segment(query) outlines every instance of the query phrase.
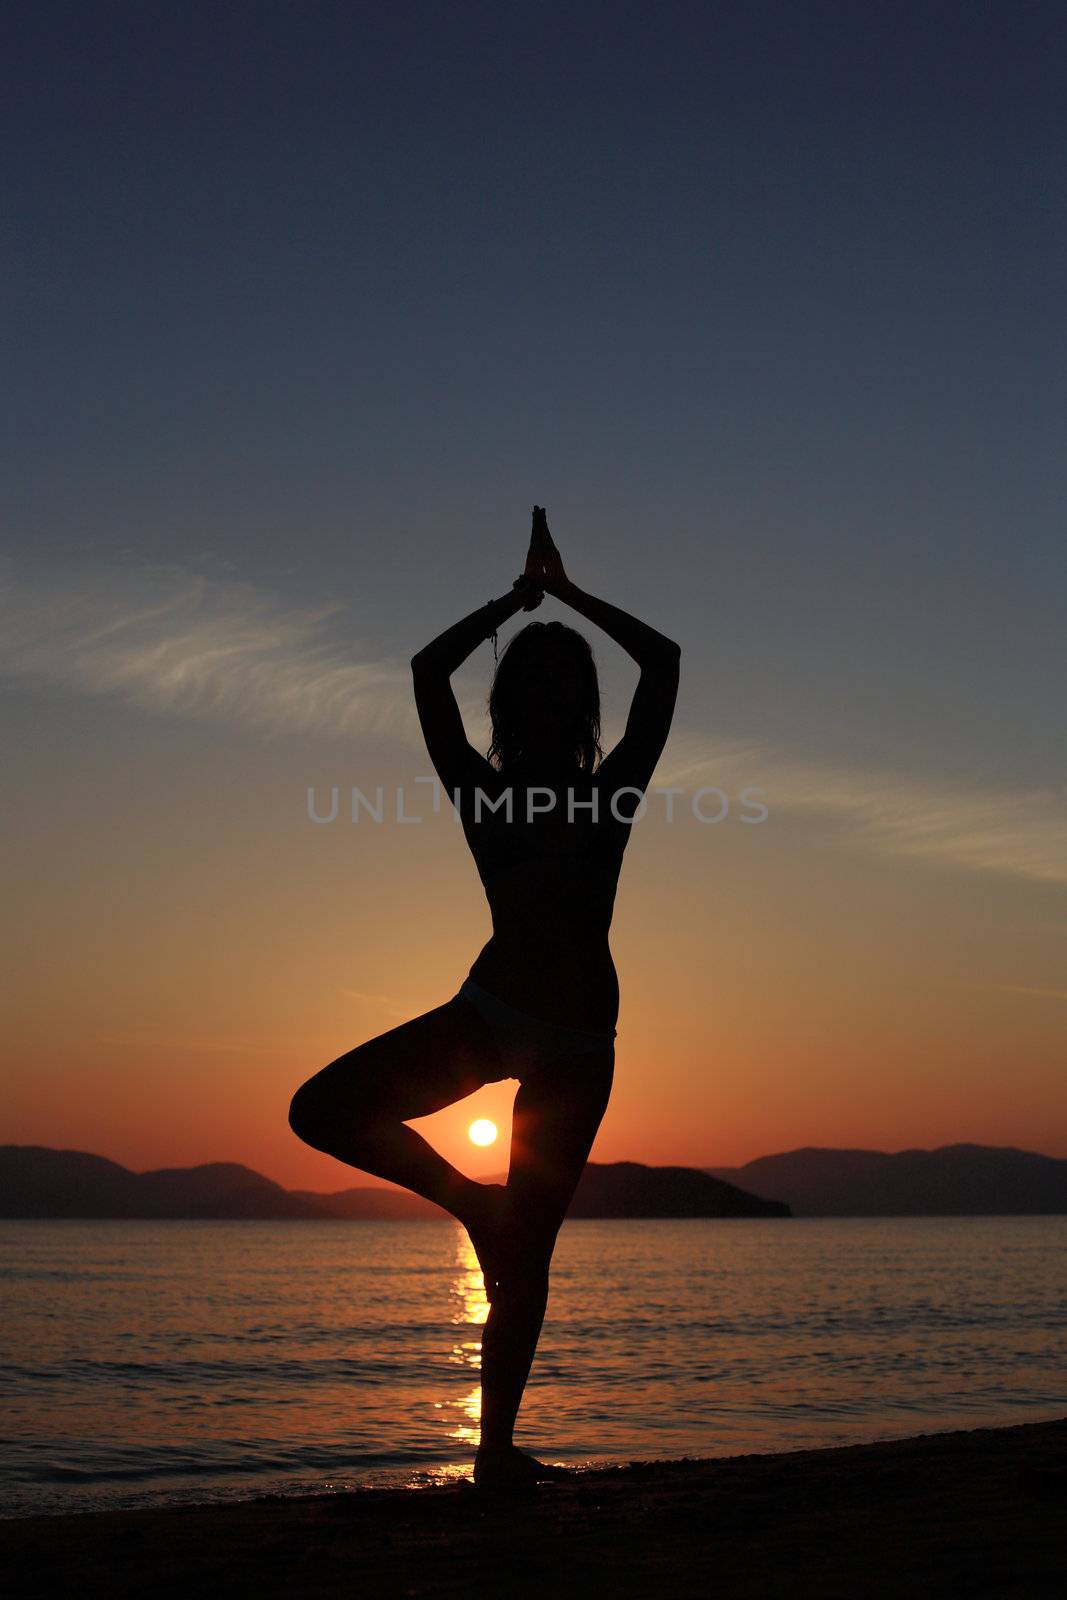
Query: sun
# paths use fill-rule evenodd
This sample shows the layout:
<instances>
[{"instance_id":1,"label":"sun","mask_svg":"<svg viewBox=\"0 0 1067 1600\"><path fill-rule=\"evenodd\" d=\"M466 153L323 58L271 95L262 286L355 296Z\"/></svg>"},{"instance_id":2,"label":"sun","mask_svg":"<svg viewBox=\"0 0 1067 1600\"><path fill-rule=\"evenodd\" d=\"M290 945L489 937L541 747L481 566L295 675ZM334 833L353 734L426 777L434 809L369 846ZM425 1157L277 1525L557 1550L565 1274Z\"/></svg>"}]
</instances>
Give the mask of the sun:
<instances>
[{"instance_id":1,"label":"sun","mask_svg":"<svg viewBox=\"0 0 1067 1600\"><path fill-rule=\"evenodd\" d=\"M468 1130L468 1136L473 1144L484 1147L491 1145L496 1141L498 1134L497 1126L490 1120L484 1118L473 1121Z\"/></svg>"}]
</instances>

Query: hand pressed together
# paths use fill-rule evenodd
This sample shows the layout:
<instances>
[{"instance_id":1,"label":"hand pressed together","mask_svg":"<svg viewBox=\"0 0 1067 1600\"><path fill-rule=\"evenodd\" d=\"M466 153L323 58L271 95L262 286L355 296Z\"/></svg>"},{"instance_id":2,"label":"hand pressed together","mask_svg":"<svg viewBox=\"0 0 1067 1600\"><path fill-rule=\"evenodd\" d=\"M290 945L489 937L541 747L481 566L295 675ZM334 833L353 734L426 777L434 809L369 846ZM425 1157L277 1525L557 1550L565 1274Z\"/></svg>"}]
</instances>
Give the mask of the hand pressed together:
<instances>
[{"instance_id":1,"label":"hand pressed together","mask_svg":"<svg viewBox=\"0 0 1067 1600\"><path fill-rule=\"evenodd\" d=\"M531 537L525 573L538 582L543 591L557 597L561 596L570 584L559 551L548 528L545 509L534 505Z\"/></svg>"}]
</instances>

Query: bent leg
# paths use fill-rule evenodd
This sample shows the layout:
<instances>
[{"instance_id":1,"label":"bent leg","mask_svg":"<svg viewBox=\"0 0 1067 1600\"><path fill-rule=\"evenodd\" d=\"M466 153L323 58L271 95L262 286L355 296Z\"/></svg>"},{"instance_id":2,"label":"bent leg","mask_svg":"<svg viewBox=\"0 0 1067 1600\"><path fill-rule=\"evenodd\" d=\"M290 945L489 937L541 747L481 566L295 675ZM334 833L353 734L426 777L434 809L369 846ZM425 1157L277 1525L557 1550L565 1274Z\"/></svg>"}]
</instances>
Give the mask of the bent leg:
<instances>
[{"instance_id":1,"label":"bent leg","mask_svg":"<svg viewBox=\"0 0 1067 1600\"><path fill-rule=\"evenodd\" d=\"M448 1002L354 1048L318 1072L298 1089L290 1106L289 1124L301 1140L345 1163L413 1190L465 1220L479 1187L450 1164L405 1121L430 1115L508 1073L487 1025L470 1002L456 995Z\"/></svg>"},{"instance_id":2,"label":"bent leg","mask_svg":"<svg viewBox=\"0 0 1067 1600\"><path fill-rule=\"evenodd\" d=\"M475 1475L487 1477L511 1455L514 1425L540 1333L548 1298L549 1267L556 1240L610 1097L614 1070L614 1047L603 1050L552 1059L520 1085L514 1105L511 1159L507 1188L511 1238L507 1270L503 1273L483 1333L481 1439Z\"/></svg>"}]
</instances>

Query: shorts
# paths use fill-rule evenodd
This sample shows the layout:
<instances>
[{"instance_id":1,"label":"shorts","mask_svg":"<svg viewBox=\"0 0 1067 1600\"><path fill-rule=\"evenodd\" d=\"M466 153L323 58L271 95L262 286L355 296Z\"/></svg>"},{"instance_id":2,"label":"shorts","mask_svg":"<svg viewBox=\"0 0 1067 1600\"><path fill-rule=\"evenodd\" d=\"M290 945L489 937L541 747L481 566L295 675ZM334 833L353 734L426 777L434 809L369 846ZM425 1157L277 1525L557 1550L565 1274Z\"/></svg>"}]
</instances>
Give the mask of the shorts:
<instances>
[{"instance_id":1,"label":"shorts","mask_svg":"<svg viewBox=\"0 0 1067 1600\"><path fill-rule=\"evenodd\" d=\"M616 1031L594 1031L557 1024L535 1017L508 1004L467 977L457 994L473 1004L489 1026L501 1055L514 1076L521 1077L523 1073L555 1057L615 1048Z\"/></svg>"}]
</instances>

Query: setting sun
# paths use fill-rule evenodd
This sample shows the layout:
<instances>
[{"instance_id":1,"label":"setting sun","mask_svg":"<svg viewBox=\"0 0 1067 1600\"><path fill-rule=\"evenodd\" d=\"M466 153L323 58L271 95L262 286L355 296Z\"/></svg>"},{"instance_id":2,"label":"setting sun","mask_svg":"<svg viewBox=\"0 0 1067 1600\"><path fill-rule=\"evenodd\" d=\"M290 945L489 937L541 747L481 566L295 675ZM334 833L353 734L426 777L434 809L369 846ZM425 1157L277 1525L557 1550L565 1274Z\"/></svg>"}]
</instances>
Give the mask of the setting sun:
<instances>
[{"instance_id":1,"label":"setting sun","mask_svg":"<svg viewBox=\"0 0 1067 1600\"><path fill-rule=\"evenodd\" d=\"M496 1125L488 1119L478 1119L471 1124L468 1130L468 1134L472 1143L479 1146L488 1146L495 1142L498 1132Z\"/></svg>"}]
</instances>

